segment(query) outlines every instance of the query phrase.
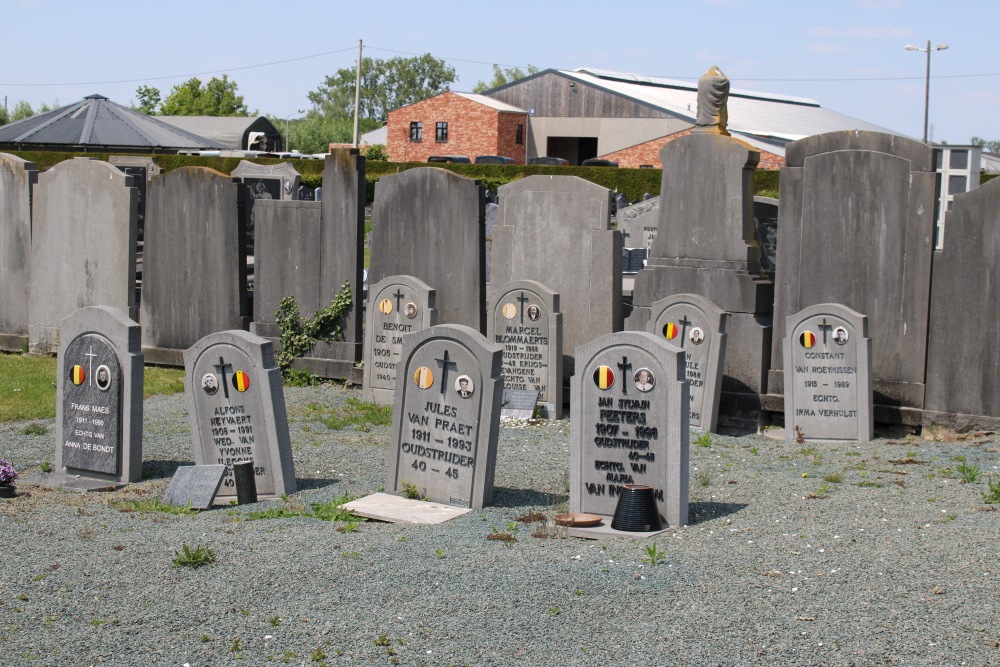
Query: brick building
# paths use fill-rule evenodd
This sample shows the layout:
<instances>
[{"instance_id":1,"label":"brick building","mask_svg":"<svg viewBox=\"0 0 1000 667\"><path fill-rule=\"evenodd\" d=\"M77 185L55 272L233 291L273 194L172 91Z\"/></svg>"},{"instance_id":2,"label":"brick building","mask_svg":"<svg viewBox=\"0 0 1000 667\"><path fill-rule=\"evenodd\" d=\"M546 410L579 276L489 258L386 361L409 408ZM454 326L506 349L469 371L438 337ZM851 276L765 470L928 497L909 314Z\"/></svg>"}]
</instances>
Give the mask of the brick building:
<instances>
[{"instance_id":1,"label":"brick building","mask_svg":"<svg viewBox=\"0 0 1000 667\"><path fill-rule=\"evenodd\" d=\"M447 155L464 156L472 160L481 155L500 155L512 158L516 164L524 164L526 157L526 144L527 112L492 98L477 94L453 92L449 91L389 112L387 124L387 151L391 160L403 162L422 162L434 155Z\"/></svg>"}]
</instances>

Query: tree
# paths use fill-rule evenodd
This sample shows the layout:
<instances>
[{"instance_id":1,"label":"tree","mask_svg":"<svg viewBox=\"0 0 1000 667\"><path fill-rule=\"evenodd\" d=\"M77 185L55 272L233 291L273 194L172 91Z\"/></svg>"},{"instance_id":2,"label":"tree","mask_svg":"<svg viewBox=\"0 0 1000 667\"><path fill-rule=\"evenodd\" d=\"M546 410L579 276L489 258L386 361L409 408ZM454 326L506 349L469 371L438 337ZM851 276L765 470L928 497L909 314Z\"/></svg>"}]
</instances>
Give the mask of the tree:
<instances>
[{"instance_id":1,"label":"tree","mask_svg":"<svg viewBox=\"0 0 1000 667\"><path fill-rule=\"evenodd\" d=\"M448 90L457 79L455 69L442 60L427 53L421 56L408 58L397 57L387 60L362 57L359 114L360 118L383 122L390 111ZM308 94L316 112L327 118L353 118L356 68L345 68L337 71L334 75L325 77L324 83Z\"/></svg>"},{"instance_id":2,"label":"tree","mask_svg":"<svg viewBox=\"0 0 1000 667\"><path fill-rule=\"evenodd\" d=\"M1000 153L1000 140L986 140L976 136L975 136L970 139L970 143L973 145L978 146L991 153Z\"/></svg>"},{"instance_id":3,"label":"tree","mask_svg":"<svg viewBox=\"0 0 1000 667\"><path fill-rule=\"evenodd\" d=\"M156 115L159 106L161 102L161 95L159 89L151 86L144 86L140 85L136 90L136 95L139 101L139 105L129 104L132 109L148 115Z\"/></svg>"},{"instance_id":4,"label":"tree","mask_svg":"<svg viewBox=\"0 0 1000 667\"><path fill-rule=\"evenodd\" d=\"M15 122L30 117L35 114L30 104L24 100L19 100L14 106L10 114L10 122Z\"/></svg>"},{"instance_id":5,"label":"tree","mask_svg":"<svg viewBox=\"0 0 1000 667\"><path fill-rule=\"evenodd\" d=\"M238 95L236 82L228 79L226 74L220 79L214 77L205 85L196 77L172 88L171 92L163 102L159 112L162 115L231 116L247 116L257 114L249 111L242 96ZM141 87L136 91L142 105L143 99L140 91L148 94L153 91L158 94L158 90ZM151 95L148 100L152 101Z\"/></svg>"},{"instance_id":6,"label":"tree","mask_svg":"<svg viewBox=\"0 0 1000 667\"><path fill-rule=\"evenodd\" d=\"M518 67L502 68L498 65L494 63L493 68L493 78L488 84L480 79L472 89L472 93L481 93L487 90L499 87L538 72L539 68L529 64L526 73Z\"/></svg>"}]
</instances>

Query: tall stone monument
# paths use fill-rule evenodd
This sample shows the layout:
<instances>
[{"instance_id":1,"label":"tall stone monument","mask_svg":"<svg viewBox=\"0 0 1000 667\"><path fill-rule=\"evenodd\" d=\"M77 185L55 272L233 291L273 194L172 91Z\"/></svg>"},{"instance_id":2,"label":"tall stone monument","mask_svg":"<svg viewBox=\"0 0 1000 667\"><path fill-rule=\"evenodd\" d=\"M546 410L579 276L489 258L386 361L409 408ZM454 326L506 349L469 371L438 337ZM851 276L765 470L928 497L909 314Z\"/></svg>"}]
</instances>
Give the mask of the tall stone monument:
<instances>
[{"instance_id":1,"label":"tall stone monument","mask_svg":"<svg viewBox=\"0 0 1000 667\"><path fill-rule=\"evenodd\" d=\"M31 210L32 190L38 175L32 162L28 162L10 154L0 153L0 274L3 278L0 282L0 350L21 352L27 348L29 298L29 264L32 230Z\"/></svg>"},{"instance_id":2,"label":"tall stone monument","mask_svg":"<svg viewBox=\"0 0 1000 667\"><path fill-rule=\"evenodd\" d=\"M753 176L760 154L743 142L732 138L726 129L729 80L714 66L699 81L697 126L691 134L667 143L659 153L663 168L658 229L646 267L636 276L633 297L634 308L625 328L645 331L652 316L651 305L658 300L680 293L701 295L731 315L722 389L719 424L728 426L757 427L761 408L759 396L764 390L770 357L773 284L764 271L755 234L753 212Z\"/></svg>"}]
</instances>

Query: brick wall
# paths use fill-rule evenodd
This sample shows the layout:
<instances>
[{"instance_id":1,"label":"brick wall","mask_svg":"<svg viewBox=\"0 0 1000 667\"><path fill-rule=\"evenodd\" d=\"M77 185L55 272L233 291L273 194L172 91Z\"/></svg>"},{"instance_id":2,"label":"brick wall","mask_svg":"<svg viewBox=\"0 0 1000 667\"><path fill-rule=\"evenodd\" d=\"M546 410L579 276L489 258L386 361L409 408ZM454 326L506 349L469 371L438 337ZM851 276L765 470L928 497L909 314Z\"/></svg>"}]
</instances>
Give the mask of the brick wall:
<instances>
[{"instance_id":1,"label":"brick wall","mask_svg":"<svg viewBox=\"0 0 1000 667\"><path fill-rule=\"evenodd\" d=\"M665 144L680 137L690 134L694 128L686 130L662 137L640 144L607 154L598 156L603 159L615 160L622 168L638 168L642 165L650 165L654 168L662 168L659 158L659 152ZM758 169L767 170L780 170L784 164L784 157L756 148L761 154Z\"/></svg>"},{"instance_id":2,"label":"brick wall","mask_svg":"<svg viewBox=\"0 0 1000 667\"><path fill-rule=\"evenodd\" d=\"M514 126L518 123L526 125L526 114L502 113L488 106L469 100L450 91L388 113L387 127L387 150L391 161L426 161L430 155L464 155L472 160L479 155L506 155L523 164L525 157L524 145L514 147ZM422 141L410 141L410 122L422 122ZM436 126L438 122L448 122L448 140L442 142L436 141Z\"/></svg>"}]
</instances>

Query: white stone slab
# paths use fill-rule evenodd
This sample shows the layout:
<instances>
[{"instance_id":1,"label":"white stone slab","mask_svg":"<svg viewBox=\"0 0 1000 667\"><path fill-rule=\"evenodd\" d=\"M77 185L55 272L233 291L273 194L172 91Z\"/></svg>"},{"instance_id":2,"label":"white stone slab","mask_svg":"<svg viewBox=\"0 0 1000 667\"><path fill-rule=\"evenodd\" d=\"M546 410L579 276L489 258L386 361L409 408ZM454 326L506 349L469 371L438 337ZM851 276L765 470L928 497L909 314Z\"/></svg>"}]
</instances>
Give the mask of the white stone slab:
<instances>
[{"instance_id":1,"label":"white stone slab","mask_svg":"<svg viewBox=\"0 0 1000 667\"><path fill-rule=\"evenodd\" d=\"M379 492L344 504L342 507L361 517L393 523L404 523L422 525L439 524L470 512L470 508L462 508L440 503L416 500Z\"/></svg>"}]
</instances>

